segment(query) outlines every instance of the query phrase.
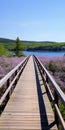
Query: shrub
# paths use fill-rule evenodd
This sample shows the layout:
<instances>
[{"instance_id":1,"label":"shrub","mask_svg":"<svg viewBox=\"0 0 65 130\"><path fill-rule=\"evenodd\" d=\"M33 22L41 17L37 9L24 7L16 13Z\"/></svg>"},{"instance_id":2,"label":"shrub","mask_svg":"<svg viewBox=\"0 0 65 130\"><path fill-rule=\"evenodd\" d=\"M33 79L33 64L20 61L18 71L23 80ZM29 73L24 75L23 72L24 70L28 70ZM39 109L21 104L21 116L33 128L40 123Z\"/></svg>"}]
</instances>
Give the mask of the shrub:
<instances>
[{"instance_id":1,"label":"shrub","mask_svg":"<svg viewBox=\"0 0 65 130\"><path fill-rule=\"evenodd\" d=\"M12 56L12 54L6 49L4 45L0 43L0 56Z\"/></svg>"},{"instance_id":2,"label":"shrub","mask_svg":"<svg viewBox=\"0 0 65 130\"><path fill-rule=\"evenodd\" d=\"M51 61L50 62L48 66L50 71L52 71L53 75L55 75L53 74L57 71L57 67L55 63L56 62Z\"/></svg>"}]
</instances>

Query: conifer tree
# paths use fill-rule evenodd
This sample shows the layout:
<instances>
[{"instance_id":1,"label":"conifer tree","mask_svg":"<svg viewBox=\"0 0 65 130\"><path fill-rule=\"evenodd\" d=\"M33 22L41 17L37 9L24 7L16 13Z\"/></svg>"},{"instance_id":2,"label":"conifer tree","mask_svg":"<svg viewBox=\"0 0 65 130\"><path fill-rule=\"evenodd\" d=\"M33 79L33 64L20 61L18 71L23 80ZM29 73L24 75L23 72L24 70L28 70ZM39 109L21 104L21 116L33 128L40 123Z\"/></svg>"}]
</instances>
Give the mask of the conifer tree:
<instances>
[{"instance_id":1,"label":"conifer tree","mask_svg":"<svg viewBox=\"0 0 65 130\"><path fill-rule=\"evenodd\" d=\"M16 43L16 55L19 56L20 44L19 36L18 38L17 36Z\"/></svg>"}]
</instances>

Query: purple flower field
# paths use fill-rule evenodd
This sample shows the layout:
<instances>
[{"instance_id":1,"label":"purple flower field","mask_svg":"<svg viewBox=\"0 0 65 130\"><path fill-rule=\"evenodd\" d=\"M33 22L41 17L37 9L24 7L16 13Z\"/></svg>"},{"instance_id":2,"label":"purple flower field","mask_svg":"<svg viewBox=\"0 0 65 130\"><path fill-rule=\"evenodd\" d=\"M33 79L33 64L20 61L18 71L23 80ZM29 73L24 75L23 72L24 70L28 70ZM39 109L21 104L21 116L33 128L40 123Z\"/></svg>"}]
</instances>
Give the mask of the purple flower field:
<instances>
[{"instance_id":1,"label":"purple flower field","mask_svg":"<svg viewBox=\"0 0 65 130\"><path fill-rule=\"evenodd\" d=\"M65 56L61 56L63 57L55 57L51 58L47 57L39 57L39 58L43 64L54 78L57 83L58 83L61 88L65 88ZM19 57L21 58L17 57L13 57L11 58L5 57L0 57L0 79L1 79L9 72L19 63L25 58L23 57Z\"/></svg>"},{"instance_id":2,"label":"purple flower field","mask_svg":"<svg viewBox=\"0 0 65 130\"><path fill-rule=\"evenodd\" d=\"M23 57L19 57L21 58L17 57L13 57L11 58L5 57L0 57L0 79L1 79L9 72L19 63L25 58Z\"/></svg>"},{"instance_id":3,"label":"purple flower field","mask_svg":"<svg viewBox=\"0 0 65 130\"><path fill-rule=\"evenodd\" d=\"M62 57L55 57L51 58L47 57L39 57L39 58L43 64L54 78L55 80L59 85L62 89L65 89L65 56L60 56Z\"/></svg>"}]
</instances>

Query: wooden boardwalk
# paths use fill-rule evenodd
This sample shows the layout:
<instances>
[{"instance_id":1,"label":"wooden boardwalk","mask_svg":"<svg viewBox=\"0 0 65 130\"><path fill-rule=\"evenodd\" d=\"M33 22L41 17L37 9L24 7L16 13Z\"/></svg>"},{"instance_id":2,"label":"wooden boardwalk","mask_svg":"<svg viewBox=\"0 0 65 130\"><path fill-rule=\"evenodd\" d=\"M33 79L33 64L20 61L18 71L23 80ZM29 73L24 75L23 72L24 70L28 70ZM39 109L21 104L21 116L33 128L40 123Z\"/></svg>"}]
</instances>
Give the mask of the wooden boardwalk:
<instances>
[{"instance_id":1,"label":"wooden boardwalk","mask_svg":"<svg viewBox=\"0 0 65 130\"><path fill-rule=\"evenodd\" d=\"M10 98L9 102L8 102L6 107L0 118L0 130L50 130L57 130L57 127L54 121L54 115L52 109L50 105L49 99L48 99L44 85L42 85L42 81L41 77L37 75L36 77L35 72L35 70L32 56L31 56L21 76L13 93L11 97ZM39 74L37 70L36 73L38 73ZM39 78L40 82L38 80Z\"/></svg>"}]
</instances>

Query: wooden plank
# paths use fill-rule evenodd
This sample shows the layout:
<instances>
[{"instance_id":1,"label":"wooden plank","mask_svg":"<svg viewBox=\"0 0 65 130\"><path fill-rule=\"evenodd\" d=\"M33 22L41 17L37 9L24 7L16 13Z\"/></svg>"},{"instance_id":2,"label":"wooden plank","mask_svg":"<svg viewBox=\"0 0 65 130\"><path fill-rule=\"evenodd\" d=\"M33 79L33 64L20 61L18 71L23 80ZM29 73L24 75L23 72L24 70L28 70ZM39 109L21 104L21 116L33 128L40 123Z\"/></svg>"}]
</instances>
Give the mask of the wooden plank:
<instances>
[{"instance_id":1,"label":"wooden plank","mask_svg":"<svg viewBox=\"0 0 65 130\"><path fill-rule=\"evenodd\" d=\"M0 123L0 130L20 130L18 129L23 130L41 130L40 116L39 109L38 101L37 92L36 86L35 75L34 65L32 57L30 57L30 59L22 74L18 83L9 101L2 115L1 114Z\"/></svg>"},{"instance_id":2,"label":"wooden plank","mask_svg":"<svg viewBox=\"0 0 65 130\"><path fill-rule=\"evenodd\" d=\"M41 120L42 121L42 127L43 127L43 130L58 130L56 123L55 122L54 114L50 104L51 105L47 95L46 89L44 85L42 78L36 65L37 73L38 75L37 75L39 80L39 83L38 84L40 84L38 85L38 91L41 91L39 92L39 97L41 95L41 98L40 99L42 99L42 102L41 103L43 104L43 106L42 105L40 109L42 109L43 108L44 110L43 109L41 115L42 118ZM43 120L45 120L45 124ZM42 102L43 102L43 103ZM43 107L44 106L44 107Z\"/></svg>"},{"instance_id":3,"label":"wooden plank","mask_svg":"<svg viewBox=\"0 0 65 130\"><path fill-rule=\"evenodd\" d=\"M47 96L46 91L44 85L42 85L41 86L42 82L40 75L39 76L40 84L41 88L43 95L42 95L45 106L46 115L45 112L44 113L40 113L40 107L39 103L40 105L39 97L40 95L38 93L38 87L39 87L36 81L35 70L34 66L33 59L31 56L20 78L18 83L17 84L17 85L4 111L0 118L0 130L49 130L47 129L52 130L57 130L57 127L55 123L53 126L54 119L54 115L50 105L49 100ZM42 128L42 124L44 125L44 129ZM43 107L43 111L44 110L44 106L41 107ZM47 122L48 119L48 124L45 122ZM46 119L47 117L47 120Z\"/></svg>"}]
</instances>

